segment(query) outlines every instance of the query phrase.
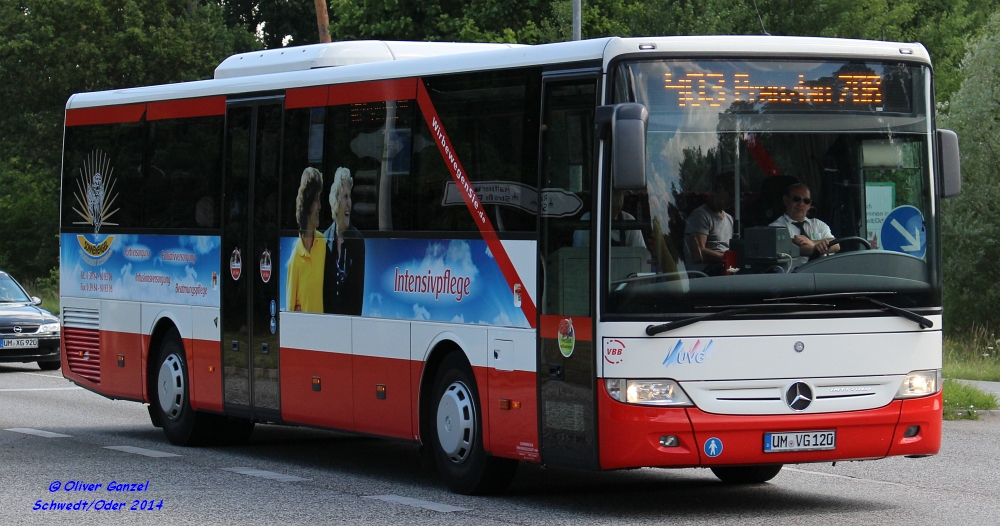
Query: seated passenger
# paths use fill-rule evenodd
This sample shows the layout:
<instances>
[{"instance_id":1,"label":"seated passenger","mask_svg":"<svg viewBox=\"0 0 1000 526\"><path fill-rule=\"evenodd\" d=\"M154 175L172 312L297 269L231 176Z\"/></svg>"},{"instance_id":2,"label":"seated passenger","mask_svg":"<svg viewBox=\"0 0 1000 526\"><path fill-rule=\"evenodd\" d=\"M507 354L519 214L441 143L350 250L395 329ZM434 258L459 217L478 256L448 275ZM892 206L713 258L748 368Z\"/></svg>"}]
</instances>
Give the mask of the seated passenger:
<instances>
[{"instance_id":1,"label":"seated passenger","mask_svg":"<svg viewBox=\"0 0 1000 526\"><path fill-rule=\"evenodd\" d=\"M795 259L794 266L798 266L813 258L839 251L839 245L829 246L828 242L834 239L831 230L827 224L818 219L806 217L812 202L808 186L802 183L797 183L788 188L783 199L785 206L785 214L773 222L769 226L785 226L792 237L792 241L799 247L801 257Z\"/></svg>"},{"instance_id":2,"label":"seated passenger","mask_svg":"<svg viewBox=\"0 0 1000 526\"><path fill-rule=\"evenodd\" d=\"M631 246L646 247L641 231L637 229L616 229L612 226L610 236L611 246ZM635 221L635 216L623 211L625 192L620 190L614 190L612 194L612 221ZM573 247L580 247L590 246L590 230L576 230L573 234ZM590 213L586 212L579 218L582 222L590 219Z\"/></svg>"},{"instance_id":3,"label":"seated passenger","mask_svg":"<svg viewBox=\"0 0 1000 526\"><path fill-rule=\"evenodd\" d=\"M734 204L734 194L735 174L731 170L717 175L712 186L713 192L707 203L694 210L687 219L685 231L685 261L689 270L700 271L710 275L721 275L725 272L722 267L723 255L729 248L729 244L733 235L734 219L725 210Z\"/></svg>"}]
</instances>

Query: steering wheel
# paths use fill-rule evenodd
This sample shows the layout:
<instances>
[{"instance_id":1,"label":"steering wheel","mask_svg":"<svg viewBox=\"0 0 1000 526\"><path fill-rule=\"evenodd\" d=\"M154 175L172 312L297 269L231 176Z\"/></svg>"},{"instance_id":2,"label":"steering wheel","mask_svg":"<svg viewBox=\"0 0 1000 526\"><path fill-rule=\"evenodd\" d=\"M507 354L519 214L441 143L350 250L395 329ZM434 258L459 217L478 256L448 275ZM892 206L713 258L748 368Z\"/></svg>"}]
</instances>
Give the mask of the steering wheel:
<instances>
[{"instance_id":1,"label":"steering wheel","mask_svg":"<svg viewBox=\"0 0 1000 526\"><path fill-rule=\"evenodd\" d=\"M839 244L843 242L855 242L863 246L867 250L871 250L871 245L869 241L864 238L857 236L850 236L846 237L835 238L828 243L828 246L831 246Z\"/></svg>"}]
</instances>

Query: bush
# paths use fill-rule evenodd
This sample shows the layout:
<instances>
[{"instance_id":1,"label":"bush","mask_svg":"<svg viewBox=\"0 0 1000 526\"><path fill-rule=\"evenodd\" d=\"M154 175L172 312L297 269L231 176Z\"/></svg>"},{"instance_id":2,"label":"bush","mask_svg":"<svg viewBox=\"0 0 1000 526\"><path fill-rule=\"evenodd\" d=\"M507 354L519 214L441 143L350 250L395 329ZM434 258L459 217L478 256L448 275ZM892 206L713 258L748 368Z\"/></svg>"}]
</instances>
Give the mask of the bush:
<instances>
[{"instance_id":1,"label":"bush","mask_svg":"<svg viewBox=\"0 0 1000 526\"><path fill-rule=\"evenodd\" d=\"M1000 317L1000 12L992 16L978 39L973 40L961 68L963 75L962 87L953 96L939 122L942 127L954 129L959 135L962 166L963 190L961 196L942 202L942 224L945 316L947 324L965 329L976 324L985 325Z\"/></svg>"}]
</instances>

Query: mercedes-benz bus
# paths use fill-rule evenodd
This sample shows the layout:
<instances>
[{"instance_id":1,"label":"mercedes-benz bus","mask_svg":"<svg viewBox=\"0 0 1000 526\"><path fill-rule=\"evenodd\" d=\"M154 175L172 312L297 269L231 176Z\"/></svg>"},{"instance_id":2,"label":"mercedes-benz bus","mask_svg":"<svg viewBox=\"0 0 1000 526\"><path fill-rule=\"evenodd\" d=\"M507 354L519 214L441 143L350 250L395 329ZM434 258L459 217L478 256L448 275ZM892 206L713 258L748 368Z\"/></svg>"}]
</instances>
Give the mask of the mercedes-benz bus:
<instances>
[{"instance_id":1,"label":"mercedes-benz bus","mask_svg":"<svg viewBox=\"0 0 1000 526\"><path fill-rule=\"evenodd\" d=\"M266 50L231 56L207 80L73 95L66 105L61 198L61 310L64 376L103 396L148 404L150 419L176 445L243 443L258 423L297 425L397 439L420 444L452 490L472 494L502 491L521 461L594 470L709 467L723 481L749 483L768 481L786 464L934 455L941 441L942 277L939 202L960 192L957 136L935 127L932 67L927 51L919 44L811 38L707 36L600 39L533 46L359 41Z\"/></svg>"}]
</instances>

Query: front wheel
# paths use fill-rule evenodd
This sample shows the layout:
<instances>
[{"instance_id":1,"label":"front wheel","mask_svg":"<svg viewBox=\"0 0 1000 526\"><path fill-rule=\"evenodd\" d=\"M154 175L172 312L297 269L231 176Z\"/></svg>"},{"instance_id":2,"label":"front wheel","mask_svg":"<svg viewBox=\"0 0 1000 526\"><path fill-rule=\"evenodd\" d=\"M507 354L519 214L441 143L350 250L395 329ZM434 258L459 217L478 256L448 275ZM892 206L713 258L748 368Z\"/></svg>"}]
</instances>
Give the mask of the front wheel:
<instances>
[{"instance_id":1,"label":"front wheel","mask_svg":"<svg viewBox=\"0 0 1000 526\"><path fill-rule=\"evenodd\" d=\"M434 423L430 427L430 439L438 471L451 490L457 493L469 495L482 495L502 492L508 487L516 472L518 460L494 457L486 453L482 445L482 417L477 387L470 367L460 353L452 353L445 358L435 378L434 391Z\"/></svg>"},{"instance_id":2,"label":"front wheel","mask_svg":"<svg viewBox=\"0 0 1000 526\"><path fill-rule=\"evenodd\" d=\"M772 479L779 473L783 466L781 463L775 465L753 466L725 467L711 467L712 472L722 481L729 484L757 484L766 482Z\"/></svg>"}]
</instances>

